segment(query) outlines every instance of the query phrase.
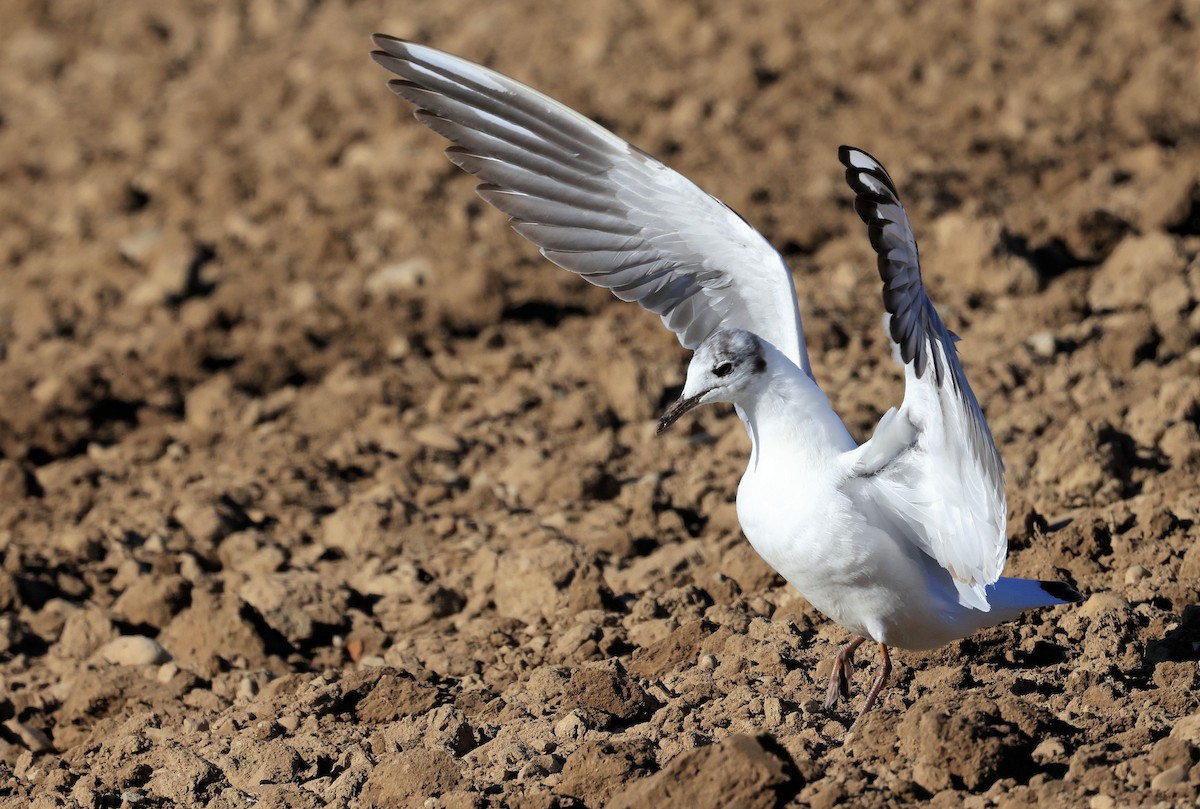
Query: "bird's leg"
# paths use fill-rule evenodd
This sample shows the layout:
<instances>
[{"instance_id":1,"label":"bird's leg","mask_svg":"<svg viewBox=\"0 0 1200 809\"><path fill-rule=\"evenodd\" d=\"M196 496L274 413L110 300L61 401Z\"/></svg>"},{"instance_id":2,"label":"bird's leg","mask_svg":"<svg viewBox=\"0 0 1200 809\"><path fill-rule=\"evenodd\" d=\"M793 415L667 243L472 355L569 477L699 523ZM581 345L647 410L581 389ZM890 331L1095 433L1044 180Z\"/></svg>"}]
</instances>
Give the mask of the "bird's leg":
<instances>
[{"instance_id":1,"label":"bird's leg","mask_svg":"<svg viewBox=\"0 0 1200 809\"><path fill-rule=\"evenodd\" d=\"M868 694L863 707L851 728L851 732L855 729L862 718L873 706L878 697L892 670L891 662L887 646L883 643L879 644L882 661L879 671Z\"/></svg>"},{"instance_id":2,"label":"bird's leg","mask_svg":"<svg viewBox=\"0 0 1200 809\"><path fill-rule=\"evenodd\" d=\"M835 656L824 706L826 710L832 709L842 697L849 697L850 691L850 674L853 669L853 657L855 650L865 642L865 638L858 637L841 647Z\"/></svg>"}]
</instances>

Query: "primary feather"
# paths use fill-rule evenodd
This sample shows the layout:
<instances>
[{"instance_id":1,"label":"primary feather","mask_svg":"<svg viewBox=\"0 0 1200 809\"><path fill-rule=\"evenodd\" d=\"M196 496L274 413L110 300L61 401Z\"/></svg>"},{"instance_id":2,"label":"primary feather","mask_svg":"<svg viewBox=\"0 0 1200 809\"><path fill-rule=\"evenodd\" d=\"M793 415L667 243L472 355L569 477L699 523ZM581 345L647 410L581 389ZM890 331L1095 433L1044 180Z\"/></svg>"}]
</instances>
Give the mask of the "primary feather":
<instances>
[{"instance_id":1,"label":"primary feather","mask_svg":"<svg viewBox=\"0 0 1200 809\"><path fill-rule=\"evenodd\" d=\"M905 366L905 398L899 410L886 413L871 439L859 449L857 488L870 490L859 499L908 536L952 574L961 604L985 611L990 609L985 588L999 579L1007 553L1006 508L1002 463L983 413L971 389L957 355L955 336L944 326L922 284L917 244L894 184L884 167L865 151L844 146L838 152L849 184L856 193L855 209L867 225L871 243L877 253L889 334Z\"/></svg>"}]
</instances>

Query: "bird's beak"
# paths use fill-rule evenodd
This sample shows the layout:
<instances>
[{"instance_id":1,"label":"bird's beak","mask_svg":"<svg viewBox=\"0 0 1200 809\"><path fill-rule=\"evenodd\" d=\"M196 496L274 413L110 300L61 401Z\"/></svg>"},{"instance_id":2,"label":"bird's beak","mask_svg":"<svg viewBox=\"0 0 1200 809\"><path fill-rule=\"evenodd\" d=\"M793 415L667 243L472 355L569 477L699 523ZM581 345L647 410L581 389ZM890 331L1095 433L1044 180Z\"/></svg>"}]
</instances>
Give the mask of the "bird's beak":
<instances>
[{"instance_id":1,"label":"bird's beak","mask_svg":"<svg viewBox=\"0 0 1200 809\"><path fill-rule=\"evenodd\" d=\"M682 416L696 407L701 404L702 394L687 398L682 397L675 402L662 415L656 432L660 435Z\"/></svg>"}]
</instances>

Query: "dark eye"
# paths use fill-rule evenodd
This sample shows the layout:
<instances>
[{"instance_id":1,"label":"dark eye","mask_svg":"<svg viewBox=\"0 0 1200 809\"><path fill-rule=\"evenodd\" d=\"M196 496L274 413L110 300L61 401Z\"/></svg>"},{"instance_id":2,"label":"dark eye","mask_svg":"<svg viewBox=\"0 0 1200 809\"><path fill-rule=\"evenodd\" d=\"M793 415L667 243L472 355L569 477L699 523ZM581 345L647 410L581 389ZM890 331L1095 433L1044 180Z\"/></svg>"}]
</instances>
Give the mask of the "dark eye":
<instances>
[{"instance_id":1,"label":"dark eye","mask_svg":"<svg viewBox=\"0 0 1200 809\"><path fill-rule=\"evenodd\" d=\"M727 376L732 372L733 368L732 364L727 361L716 366L713 370L714 375L721 377Z\"/></svg>"}]
</instances>

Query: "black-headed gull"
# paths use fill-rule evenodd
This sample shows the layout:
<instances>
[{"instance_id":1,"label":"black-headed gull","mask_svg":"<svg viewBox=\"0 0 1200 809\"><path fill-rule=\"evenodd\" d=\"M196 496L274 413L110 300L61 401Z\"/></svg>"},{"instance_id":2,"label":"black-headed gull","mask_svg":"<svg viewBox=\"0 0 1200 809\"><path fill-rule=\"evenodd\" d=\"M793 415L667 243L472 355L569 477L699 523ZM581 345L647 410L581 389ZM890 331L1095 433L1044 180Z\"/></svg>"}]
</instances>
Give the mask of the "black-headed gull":
<instances>
[{"instance_id":1,"label":"black-headed gull","mask_svg":"<svg viewBox=\"0 0 1200 809\"><path fill-rule=\"evenodd\" d=\"M829 709L848 693L853 652L868 638L878 644L882 663L858 718L873 706L892 668L887 648L929 649L1011 619L1027 609L1077 602L1080 594L1064 583L1001 577L1007 546L1003 466L987 424L959 363L954 336L943 324L922 285L916 243L893 182L881 164L864 151L843 146L839 154L879 259L889 335L906 377L904 401L884 415L870 440L858 446L812 377L792 277L782 257L744 220L684 177L564 105L485 67L425 46L377 34L374 60L402 78L388 82L392 90L417 106L416 119L456 144L447 150L449 160L485 181L476 189L552 262L657 314L686 348L693 349L682 397L662 417L660 431L699 404L731 402L749 433L753 451L737 492L737 511L742 530L758 553L814 606L856 637L836 655L825 704Z\"/></svg>"}]
</instances>

